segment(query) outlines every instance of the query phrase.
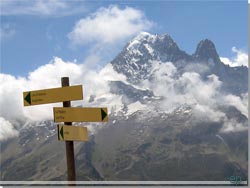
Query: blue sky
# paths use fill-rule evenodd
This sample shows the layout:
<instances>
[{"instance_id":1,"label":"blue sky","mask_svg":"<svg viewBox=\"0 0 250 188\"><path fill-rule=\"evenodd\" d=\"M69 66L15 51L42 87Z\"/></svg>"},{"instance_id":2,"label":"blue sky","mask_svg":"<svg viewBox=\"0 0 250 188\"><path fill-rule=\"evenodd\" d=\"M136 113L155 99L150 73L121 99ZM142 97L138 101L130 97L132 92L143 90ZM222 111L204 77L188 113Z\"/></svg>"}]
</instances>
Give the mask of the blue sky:
<instances>
[{"instance_id":1,"label":"blue sky","mask_svg":"<svg viewBox=\"0 0 250 188\"><path fill-rule=\"evenodd\" d=\"M48 63L55 57L59 57L66 61L73 61L79 64L84 63L88 63L93 69L98 69L115 57L126 43L141 31L147 31L153 34L158 34L169 33L176 42L180 48L190 54L194 52L199 41L205 38L211 39L215 44L219 55L231 61L237 53L243 53L247 51L247 1L204 1L206 2L198 1L123 1L59 1L58 0L46 1L39 0L33 1L14 1L1 0L1 36L0 40L1 46L1 73L17 76L27 76L32 71L43 65ZM107 26L98 26L102 20L107 21ZM113 22L116 27L111 28Z\"/></svg>"},{"instance_id":2,"label":"blue sky","mask_svg":"<svg viewBox=\"0 0 250 188\"><path fill-rule=\"evenodd\" d=\"M114 106L119 111L123 106L120 96L110 94L109 80L120 80L126 82L126 76L117 73L109 63L122 49L126 43L142 31L146 31L155 34L169 33L176 42L180 48L190 54L194 52L199 41L206 38L211 39L215 44L222 61L231 66L247 65L248 60L247 49L247 1L176 1L110 1L56 0L0 0L0 14L1 18L0 37L0 70L0 106L4 107L0 114L0 123L4 129L0 134L0 140L19 135L14 125L19 121L39 121L53 119L52 107L61 105L57 104L41 105L27 108L23 108L23 92L48 88L61 87L60 78L66 76L70 77L70 85L77 85L82 84L84 88L84 101L72 101L72 106L89 106L88 100L91 95L108 99L103 102L90 103L94 106L107 106L110 112ZM195 87L191 83L192 89L186 96L193 101L199 99L200 91L207 92L203 87L209 88L209 92L201 96L206 96L202 103L209 111L205 114L213 118L211 114L218 115L218 111L213 106L207 106L208 101L214 100L211 94L216 93L220 82L216 79L207 87L203 81L196 78ZM227 104L232 104L241 109L243 114L247 113L247 94L242 94L242 100L237 96L222 96L223 99L228 100ZM176 93L166 92L170 86L162 87L161 77L157 83L152 83L154 92L160 91L174 97L179 102L186 97ZM162 64L162 70L167 72L175 66L170 63ZM215 102L209 102L209 105L215 104ZM149 88L145 84L143 88ZM170 104L171 109L175 105Z\"/></svg>"}]
</instances>

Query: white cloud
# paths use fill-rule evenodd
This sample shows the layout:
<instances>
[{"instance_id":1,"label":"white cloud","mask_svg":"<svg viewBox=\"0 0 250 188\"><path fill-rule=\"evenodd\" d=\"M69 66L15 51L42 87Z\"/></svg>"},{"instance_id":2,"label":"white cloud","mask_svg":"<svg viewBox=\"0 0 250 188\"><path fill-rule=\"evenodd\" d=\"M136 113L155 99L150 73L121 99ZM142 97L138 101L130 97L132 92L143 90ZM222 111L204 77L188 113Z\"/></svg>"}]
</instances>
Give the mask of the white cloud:
<instances>
[{"instance_id":1,"label":"white cloud","mask_svg":"<svg viewBox=\"0 0 250 188\"><path fill-rule=\"evenodd\" d=\"M153 73L153 79L149 81L147 80L144 81L144 86L152 90L156 95L161 96L165 96L166 100L161 104L167 109L172 110L181 104L187 103L188 104L195 104L197 103L203 105L210 105L215 104L214 98L218 95L217 89L221 86L221 82L219 81L218 77L214 75L209 75L207 82L203 81L198 73L194 72L185 72L182 76L177 76L178 74L176 67L170 62L162 63L157 62L153 62L152 65L154 70Z\"/></svg>"},{"instance_id":2,"label":"white cloud","mask_svg":"<svg viewBox=\"0 0 250 188\"><path fill-rule=\"evenodd\" d=\"M14 128L10 122L1 117L0 118L0 126L1 124L0 131L0 141L3 141L8 139L9 138L13 137L18 136L18 131Z\"/></svg>"},{"instance_id":3,"label":"white cloud","mask_svg":"<svg viewBox=\"0 0 250 188\"><path fill-rule=\"evenodd\" d=\"M230 59L226 57L220 57L220 59L223 63L232 67L240 66L244 65L242 66L247 66L248 68L248 57L247 53L242 50L238 49L235 47L233 47L232 50L236 55L236 56Z\"/></svg>"},{"instance_id":4,"label":"white cloud","mask_svg":"<svg viewBox=\"0 0 250 188\"><path fill-rule=\"evenodd\" d=\"M91 42L105 44L111 44L121 40L126 39L134 35L143 30L147 30L151 27L153 23L146 19L142 11L134 8L128 7L121 9L114 5L107 8L100 8L94 13L89 16L78 21L74 27L72 32L67 35L74 45L80 45L85 44Z\"/></svg>"},{"instance_id":5,"label":"white cloud","mask_svg":"<svg viewBox=\"0 0 250 188\"><path fill-rule=\"evenodd\" d=\"M130 115L138 111L147 109L148 108L147 105L144 105L140 102L138 101L134 103L128 105L128 110L126 114L126 115Z\"/></svg>"},{"instance_id":6,"label":"white cloud","mask_svg":"<svg viewBox=\"0 0 250 188\"><path fill-rule=\"evenodd\" d=\"M122 74L117 73L113 68L112 64L108 63L110 64L108 64L100 71L100 75L104 80L117 81L121 81L126 82L126 76Z\"/></svg>"},{"instance_id":7,"label":"white cloud","mask_svg":"<svg viewBox=\"0 0 250 188\"><path fill-rule=\"evenodd\" d=\"M61 77L69 76L70 80L70 85L83 85L83 91L84 99L79 101L72 101L73 106L79 105L88 106L108 106L109 114L116 105L121 106L121 101L120 97L109 93L109 86L107 80L112 80L125 79L123 75L120 75L114 71L112 65L108 64L105 68L100 71L91 70L86 64L78 64L71 62L66 62L56 56L52 61L47 64L42 66L31 72L27 78L21 77L16 77L6 74L0 74L0 104L1 108L0 113L1 127L3 122L6 126L0 131L13 136L17 135L12 125L16 125L16 122L51 120L53 119L53 107L62 105L61 103L57 103L42 105L38 105L26 107L23 106L23 92L28 91L59 87L61 86ZM96 95L96 100L92 103L87 103L91 95Z\"/></svg>"},{"instance_id":8,"label":"white cloud","mask_svg":"<svg viewBox=\"0 0 250 188\"><path fill-rule=\"evenodd\" d=\"M0 33L0 41L2 41L11 37L15 34L15 29L9 24L1 24Z\"/></svg>"},{"instance_id":9,"label":"white cloud","mask_svg":"<svg viewBox=\"0 0 250 188\"><path fill-rule=\"evenodd\" d=\"M81 1L77 1L55 0L36 0L32 1L26 0L19 1L13 0L2 0L0 1L1 9L1 15L29 15L50 16L62 16L69 15L85 11L85 9Z\"/></svg>"},{"instance_id":10,"label":"white cloud","mask_svg":"<svg viewBox=\"0 0 250 188\"><path fill-rule=\"evenodd\" d=\"M196 104L194 107L194 114L195 118L204 121L202 122L208 121L219 122L225 118L225 113L224 113L216 109L216 107L211 105L204 105Z\"/></svg>"},{"instance_id":11,"label":"white cloud","mask_svg":"<svg viewBox=\"0 0 250 188\"><path fill-rule=\"evenodd\" d=\"M124 107L121 101L121 96L111 94L109 89L108 80L119 80L127 82L125 76L117 73L113 68L111 64L107 64L104 68L99 71L93 70L86 64L77 64L73 62L66 62L56 56L52 61L44 65L29 73L28 78L20 77L15 77L11 75L4 74L0 74L0 104L1 108L0 115L1 124L5 125L4 129L1 129L1 133L5 132L8 137L17 135L16 131L13 126L16 122L35 121L39 121L53 119L53 106L62 106L60 103L23 107L23 97L22 93L26 91L50 88L61 86L60 77L70 76L70 85L83 85L83 90L84 100L78 101L72 101L73 106L79 105L88 106L107 106L109 112L119 110ZM159 107L164 110L170 112L179 106L185 104L193 106L194 117L201 120L222 121L226 120L226 115L217 107L221 105L228 106L235 106L243 115L247 116L247 94L240 97L232 95L226 95L219 92L222 83L219 81L218 77L214 75L210 75L205 82L199 74L194 72L187 72L179 76L176 68L172 63L168 62L167 63L153 62L152 80L146 80L139 88L150 88L157 96L164 96L165 100L160 103ZM224 130L231 130L234 122L229 120L224 123ZM90 103L88 102L91 95L96 95L95 101ZM235 125L237 130L242 130L242 125Z\"/></svg>"},{"instance_id":12,"label":"white cloud","mask_svg":"<svg viewBox=\"0 0 250 188\"><path fill-rule=\"evenodd\" d=\"M21 79L17 79L13 76L4 74L0 74L0 107L1 105L0 112L1 116L5 118L7 120L11 120L16 118L17 117L23 117L22 102L20 99L22 96L22 90L25 86L25 84L24 79L20 78Z\"/></svg>"},{"instance_id":13,"label":"white cloud","mask_svg":"<svg viewBox=\"0 0 250 188\"><path fill-rule=\"evenodd\" d=\"M248 105L246 100L247 96L248 95L244 95L242 100L240 97L236 96L230 94L230 95L225 96L224 98L225 104L235 106L241 113L247 117L248 117Z\"/></svg>"},{"instance_id":14,"label":"white cloud","mask_svg":"<svg viewBox=\"0 0 250 188\"><path fill-rule=\"evenodd\" d=\"M174 65L170 62L163 63L157 62L152 62L153 70L153 74L150 80L145 80L141 86L142 87L148 88L153 91L155 95L162 96L166 97L158 106L167 112L171 112L178 107L184 104L189 105L193 107L193 118L194 118L200 121L214 121L218 122L226 120L226 115L218 106L233 106L237 109L244 115L247 117L247 99L248 95L246 93L240 97L233 95L229 95L223 94L219 91L222 85L222 83L216 75L209 75L206 81L203 80L200 75L196 72L186 72L180 76ZM224 126L224 130L227 126L231 126L234 122L228 120Z\"/></svg>"},{"instance_id":15,"label":"white cloud","mask_svg":"<svg viewBox=\"0 0 250 188\"><path fill-rule=\"evenodd\" d=\"M244 131L248 130L248 126L242 126L244 125L238 122L234 119L231 120L225 120L225 121L221 130L219 131L224 132L233 132Z\"/></svg>"},{"instance_id":16,"label":"white cloud","mask_svg":"<svg viewBox=\"0 0 250 188\"><path fill-rule=\"evenodd\" d=\"M184 68L185 72L195 72L200 74L204 74L208 72L209 70L209 69L208 65L204 64L200 64L194 63L189 62Z\"/></svg>"}]
</instances>

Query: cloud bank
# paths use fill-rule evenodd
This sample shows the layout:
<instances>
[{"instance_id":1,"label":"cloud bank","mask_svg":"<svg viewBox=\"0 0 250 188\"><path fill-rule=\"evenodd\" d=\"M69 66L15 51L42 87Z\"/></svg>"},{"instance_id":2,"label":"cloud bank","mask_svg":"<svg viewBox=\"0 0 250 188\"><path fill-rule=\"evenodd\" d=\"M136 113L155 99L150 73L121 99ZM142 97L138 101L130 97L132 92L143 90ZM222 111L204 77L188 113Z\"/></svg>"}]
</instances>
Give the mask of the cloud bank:
<instances>
[{"instance_id":1,"label":"cloud bank","mask_svg":"<svg viewBox=\"0 0 250 188\"><path fill-rule=\"evenodd\" d=\"M122 75L120 75L114 71L112 66L109 64L100 71L95 71L83 64L78 64L71 62L66 62L56 56L52 61L47 64L42 66L31 72L27 78L21 77L16 77L6 74L0 74L0 105L1 107L0 112L1 122L0 141L5 137L12 137L17 134L15 129L20 127L14 127L18 122L52 120L53 118L53 106L62 106L61 103L48 104L25 107L23 105L23 92L28 91L52 88L61 87L61 83L60 78L67 76L70 78L70 85L83 85L83 89L84 101L72 101L72 106L84 105L85 106L107 106L111 112L113 103L119 105L120 101L119 97L111 94L109 94L109 88L107 80L122 80L127 79ZM91 95L96 95L96 102L90 103L88 101Z\"/></svg>"},{"instance_id":2,"label":"cloud bank","mask_svg":"<svg viewBox=\"0 0 250 188\"><path fill-rule=\"evenodd\" d=\"M0 118L0 123L1 127L0 132L0 141L4 140L8 140L6 139L13 137L18 136L18 131L15 129L14 129L12 124L8 121L1 117Z\"/></svg>"},{"instance_id":3,"label":"cloud bank","mask_svg":"<svg viewBox=\"0 0 250 188\"><path fill-rule=\"evenodd\" d=\"M231 66L229 67L244 66L248 67L248 57L247 53L242 50L238 49L235 47L233 47L232 50L236 55L235 57L228 59L230 58L224 57L220 57L220 60L225 64Z\"/></svg>"},{"instance_id":4,"label":"cloud bank","mask_svg":"<svg viewBox=\"0 0 250 188\"><path fill-rule=\"evenodd\" d=\"M100 8L94 13L89 16L78 21L75 25L73 29L68 35L69 39L71 40L73 44L78 45L83 45L89 43L93 43L112 44L118 41L126 39L136 34L142 30L147 30L152 27L153 23L146 19L142 11L134 8L128 7L124 9L120 9L119 7L113 5L106 8Z\"/></svg>"},{"instance_id":5,"label":"cloud bank","mask_svg":"<svg viewBox=\"0 0 250 188\"><path fill-rule=\"evenodd\" d=\"M83 85L83 89L84 101L72 101L72 106L85 106L108 107L108 113L112 112L116 113L123 108L121 96L112 94L111 95L108 80L119 80L127 83L126 77L116 72L111 64L107 64L104 68L99 71L93 70L86 64L76 64L76 62L66 62L56 57L47 64L39 67L35 70L29 73L28 77L16 77L6 74L0 74L0 121L1 125L0 136L0 141L11 137L18 136L18 129L28 121L41 121L53 119L53 107L63 105L60 103L23 107L23 92L28 91L58 87L61 87L60 78L66 76L70 77L70 85ZM209 75L206 81L202 79L199 73L190 71L179 75L175 66L170 62L165 63L154 61L152 64L152 76L150 80L145 80L139 87L143 89L149 89L153 91L156 96L164 96L164 100L157 106L166 112L170 112L183 105L188 105L193 107L193 117L200 121L204 121L223 122L223 127L222 131L226 132L231 131L241 131L248 128L236 119L230 117L219 107L223 106L227 107L232 106L236 108L241 114L247 117L248 111L248 94L242 94L242 96L235 96L231 94L223 94L219 92L222 82L214 75ZM96 99L92 102L88 102L92 97ZM138 104L133 105L138 106Z\"/></svg>"},{"instance_id":6,"label":"cloud bank","mask_svg":"<svg viewBox=\"0 0 250 188\"><path fill-rule=\"evenodd\" d=\"M147 79L142 83L141 87L145 87L153 91L155 95L160 96L164 96L165 99L158 106L167 112L171 112L184 104L193 107L193 118L199 121L205 122L206 121L219 122L223 122L223 127L222 131L237 131L246 130L247 126L240 123L234 118L228 118L225 112L221 108L222 106L227 107L233 106L243 115L248 118L248 94L246 93L241 96L237 96L230 94L222 94L219 90L223 83L219 79L216 75L209 75L206 81L204 81L199 73L190 71L191 72L186 72L181 75L178 75L178 72L175 66L170 62L165 62L152 61L153 73L149 80Z\"/></svg>"}]
</instances>

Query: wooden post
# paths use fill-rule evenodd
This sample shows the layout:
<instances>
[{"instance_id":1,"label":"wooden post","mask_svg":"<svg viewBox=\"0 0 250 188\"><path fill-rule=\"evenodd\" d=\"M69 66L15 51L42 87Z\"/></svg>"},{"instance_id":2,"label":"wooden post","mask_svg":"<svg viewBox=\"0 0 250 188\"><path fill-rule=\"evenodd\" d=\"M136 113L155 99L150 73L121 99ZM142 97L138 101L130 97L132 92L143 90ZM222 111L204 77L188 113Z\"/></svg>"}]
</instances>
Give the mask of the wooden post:
<instances>
[{"instance_id":1,"label":"wooden post","mask_svg":"<svg viewBox=\"0 0 250 188\"><path fill-rule=\"evenodd\" d=\"M74 181L76 180L75 171L75 167L74 150L74 145L73 141L65 141L66 147L67 166L68 180L69 181ZM62 87L69 86L69 77L62 77L61 80ZM71 107L71 102L69 101L64 101L63 103L63 107ZM72 122L65 122L64 124L68 126L71 126L72 124ZM76 185L74 184L69 184L72 185Z\"/></svg>"}]
</instances>

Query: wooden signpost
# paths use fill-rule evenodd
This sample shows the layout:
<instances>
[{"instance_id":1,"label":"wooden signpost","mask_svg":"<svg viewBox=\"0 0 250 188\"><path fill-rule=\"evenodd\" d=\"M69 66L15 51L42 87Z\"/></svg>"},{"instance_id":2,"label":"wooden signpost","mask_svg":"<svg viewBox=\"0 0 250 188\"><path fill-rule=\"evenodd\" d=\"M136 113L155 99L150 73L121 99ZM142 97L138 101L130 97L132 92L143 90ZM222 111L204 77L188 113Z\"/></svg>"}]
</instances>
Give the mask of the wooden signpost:
<instances>
[{"instance_id":1,"label":"wooden signpost","mask_svg":"<svg viewBox=\"0 0 250 188\"><path fill-rule=\"evenodd\" d=\"M73 86L69 86L69 79L70 78L66 77L61 78L62 87L60 88L47 89L43 90L29 91L23 92L23 98L24 106L38 105L43 104L59 102L63 102L63 107L54 107L53 109L55 122L64 122L64 125L57 125L58 129L58 141L65 141L66 149L67 164L68 176L68 181L76 181L75 170L74 149L74 145L73 141L88 141L88 133L86 127L72 126L72 122L108 122L108 115L107 108L71 108L71 100L83 100L82 85Z\"/></svg>"},{"instance_id":2,"label":"wooden signpost","mask_svg":"<svg viewBox=\"0 0 250 188\"><path fill-rule=\"evenodd\" d=\"M74 181L76 180L75 169L74 150L74 142L72 141L65 141L66 153L67 167L68 177L68 181ZM68 87L69 85L69 79L68 77L64 77L60 79L62 80L61 81L62 87ZM63 107L71 107L71 102L70 100L68 101L64 101L63 103ZM66 122L63 124L70 126L72 125L72 122ZM69 184L69 186L73 185L75 184Z\"/></svg>"}]
</instances>

